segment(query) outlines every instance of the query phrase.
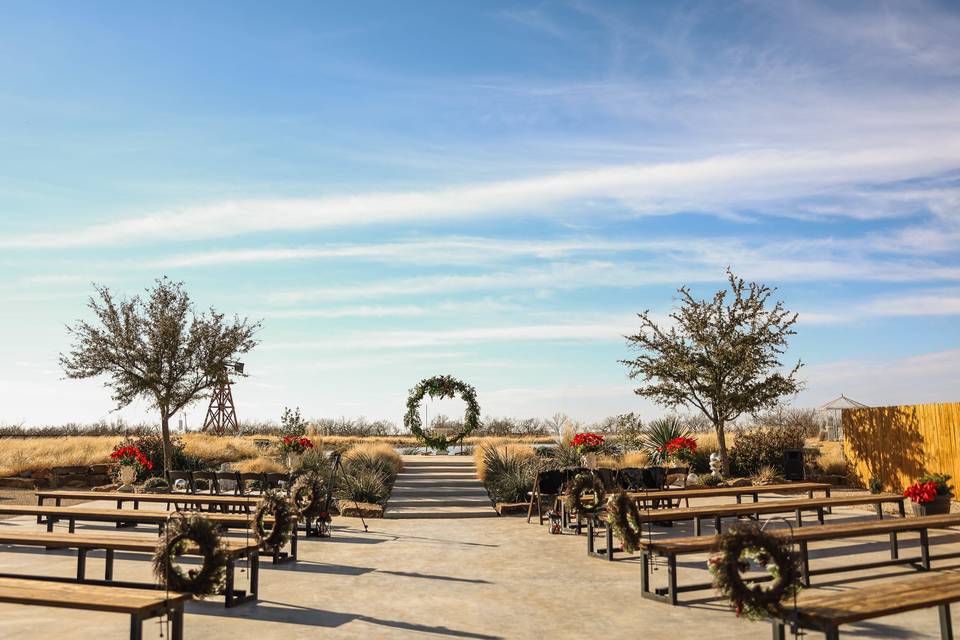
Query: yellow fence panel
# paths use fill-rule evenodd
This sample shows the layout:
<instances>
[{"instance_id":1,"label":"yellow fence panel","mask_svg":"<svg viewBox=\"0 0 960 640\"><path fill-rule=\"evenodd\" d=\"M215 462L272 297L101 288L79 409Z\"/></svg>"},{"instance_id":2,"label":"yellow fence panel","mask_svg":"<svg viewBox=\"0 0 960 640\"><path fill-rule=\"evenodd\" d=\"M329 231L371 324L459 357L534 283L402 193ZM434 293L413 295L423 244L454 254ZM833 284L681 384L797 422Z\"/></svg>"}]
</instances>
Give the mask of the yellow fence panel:
<instances>
[{"instance_id":1,"label":"yellow fence panel","mask_svg":"<svg viewBox=\"0 0 960 640\"><path fill-rule=\"evenodd\" d=\"M925 473L947 473L960 482L960 403L941 403L937 404L911 405L844 410L842 417L844 449L854 474L866 487L872 478L878 479L886 490L901 491Z\"/></svg>"}]
</instances>

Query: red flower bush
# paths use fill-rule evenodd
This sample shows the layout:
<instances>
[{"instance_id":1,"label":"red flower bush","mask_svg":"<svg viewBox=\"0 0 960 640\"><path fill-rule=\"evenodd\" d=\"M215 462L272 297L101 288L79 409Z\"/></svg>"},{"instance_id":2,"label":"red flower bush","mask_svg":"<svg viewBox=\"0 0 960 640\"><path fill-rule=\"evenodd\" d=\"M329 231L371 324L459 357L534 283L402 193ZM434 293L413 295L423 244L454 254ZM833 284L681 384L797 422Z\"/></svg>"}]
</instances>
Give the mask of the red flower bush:
<instances>
[{"instance_id":1,"label":"red flower bush","mask_svg":"<svg viewBox=\"0 0 960 640\"><path fill-rule=\"evenodd\" d=\"M138 447L129 445L119 446L110 454L110 458L115 462L121 465L135 465L147 471L152 470L153 466L152 462L144 455Z\"/></svg>"},{"instance_id":2,"label":"red flower bush","mask_svg":"<svg viewBox=\"0 0 960 640\"><path fill-rule=\"evenodd\" d=\"M697 444L695 440L691 438L680 436L669 441L664 448L668 457L685 463L692 461L697 449Z\"/></svg>"},{"instance_id":3,"label":"red flower bush","mask_svg":"<svg viewBox=\"0 0 960 640\"><path fill-rule=\"evenodd\" d=\"M306 449L310 449L314 447L312 441L305 437L301 436L284 436L280 448L283 453L303 453Z\"/></svg>"},{"instance_id":4,"label":"red flower bush","mask_svg":"<svg viewBox=\"0 0 960 640\"><path fill-rule=\"evenodd\" d=\"M581 452L594 452L599 450L604 444L604 437L599 434L586 432L576 434L572 440L571 445Z\"/></svg>"}]
</instances>

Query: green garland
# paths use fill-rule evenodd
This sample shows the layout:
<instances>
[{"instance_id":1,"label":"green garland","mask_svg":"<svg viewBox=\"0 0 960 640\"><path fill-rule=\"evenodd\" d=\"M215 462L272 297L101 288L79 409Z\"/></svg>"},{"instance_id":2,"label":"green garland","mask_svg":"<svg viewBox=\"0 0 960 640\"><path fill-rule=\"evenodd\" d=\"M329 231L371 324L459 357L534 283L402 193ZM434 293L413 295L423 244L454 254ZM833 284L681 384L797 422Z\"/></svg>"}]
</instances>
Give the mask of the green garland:
<instances>
[{"instance_id":1,"label":"green garland","mask_svg":"<svg viewBox=\"0 0 960 640\"><path fill-rule=\"evenodd\" d=\"M566 508L571 512L575 511L584 514L592 514L598 512L604 505L605 492L600 480L591 473L581 473L568 483L564 498ZM594 500L588 504L583 504L583 495L586 491L594 494Z\"/></svg>"},{"instance_id":2,"label":"green garland","mask_svg":"<svg viewBox=\"0 0 960 640\"><path fill-rule=\"evenodd\" d=\"M278 550L287 543L292 532L292 520L295 514L289 501L282 491L275 489L266 492L259 504L254 516L254 533L257 540L265 549ZM273 518L273 527L268 529L265 521L268 516Z\"/></svg>"},{"instance_id":3,"label":"green garland","mask_svg":"<svg viewBox=\"0 0 960 640\"><path fill-rule=\"evenodd\" d=\"M642 532L641 517L636 502L624 492L620 492L610 498L607 504L607 520L608 526L612 527L613 533L621 540L624 551L632 554L639 548L642 538Z\"/></svg>"},{"instance_id":4,"label":"green garland","mask_svg":"<svg viewBox=\"0 0 960 640\"><path fill-rule=\"evenodd\" d=\"M447 375L422 379L409 393L404 423L411 433L428 447L441 451L459 442L480 426L480 408L476 398L476 391L474 387ZM456 436L448 439L446 435L430 435L424 432L419 410L419 406L425 396L432 398L454 398L458 393L466 405L463 428Z\"/></svg>"},{"instance_id":5,"label":"green garland","mask_svg":"<svg viewBox=\"0 0 960 640\"><path fill-rule=\"evenodd\" d=\"M319 517L325 522L329 522L329 514L322 513L325 503L326 483L323 477L317 472L309 472L300 476L291 487L291 503L301 519L309 521Z\"/></svg>"},{"instance_id":6,"label":"green garland","mask_svg":"<svg viewBox=\"0 0 960 640\"><path fill-rule=\"evenodd\" d=\"M226 574L227 556L226 547L219 528L208 519L198 515L186 516L179 514L172 517L167 523L153 558L153 572L161 584L173 591L190 593L199 598L218 593L222 590ZM191 542L196 547L203 559L200 569L189 569L186 573L173 562L188 550Z\"/></svg>"},{"instance_id":7,"label":"green garland","mask_svg":"<svg viewBox=\"0 0 960 640\"><path fill-rule=\"evenodd\" d=\"M800 588L800 572L797 557L784 537L776 536L764 531L756 523L742 523L734 526L720 537L717 549L718 553L709 559L708 567L714 577L714 587L729 600L738 617L743 615L752 620L760 620L777 615L782 611L782 601L795 595ZM751 561L763 566L773 579L768 583L745 580L743 575L749 568Z\"/></svg>"}]
</instances>

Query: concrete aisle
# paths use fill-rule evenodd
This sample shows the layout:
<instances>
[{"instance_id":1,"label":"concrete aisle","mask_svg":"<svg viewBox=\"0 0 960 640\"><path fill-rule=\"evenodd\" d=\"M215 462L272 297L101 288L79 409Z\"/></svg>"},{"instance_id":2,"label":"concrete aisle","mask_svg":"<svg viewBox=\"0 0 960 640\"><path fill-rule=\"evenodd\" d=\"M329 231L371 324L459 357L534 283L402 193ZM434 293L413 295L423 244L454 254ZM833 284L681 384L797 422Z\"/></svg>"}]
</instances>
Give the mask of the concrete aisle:
<instances>
[{"instance_id":1,"label":"concrete aisle","mask_svg":"<svg viewBox=\"0 0 960 640\"><path fill-rule=\"evenodd\" d=\"M496 517L497 513L492 507L486 490L477 477L472 457L460 456L419 456L403 456L404 469L397 479L386 507L385 517L392 519L419 519Z\"/></svg>"}]
</instances>

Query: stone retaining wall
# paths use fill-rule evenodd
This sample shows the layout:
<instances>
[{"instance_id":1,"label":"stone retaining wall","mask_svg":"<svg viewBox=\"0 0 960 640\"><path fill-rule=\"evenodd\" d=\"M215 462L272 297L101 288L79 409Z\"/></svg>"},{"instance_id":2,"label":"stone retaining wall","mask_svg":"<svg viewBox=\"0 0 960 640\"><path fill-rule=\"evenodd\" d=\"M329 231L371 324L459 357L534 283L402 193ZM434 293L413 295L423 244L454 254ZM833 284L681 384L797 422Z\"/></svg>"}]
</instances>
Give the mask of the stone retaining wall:
<instances>
[{"instance_id":1,"label":"stone retaining wall","mask_svg":"<svg viewBox=\"0 0 960 640\"><path fill-rule=\"evenodd\" d=\"M99 464L90 466L72 466L24 472L14 477L0 478L0 487L29 489L40 488L88 488L113 483L112 464Z\"/></svg>"}]
</instances>

